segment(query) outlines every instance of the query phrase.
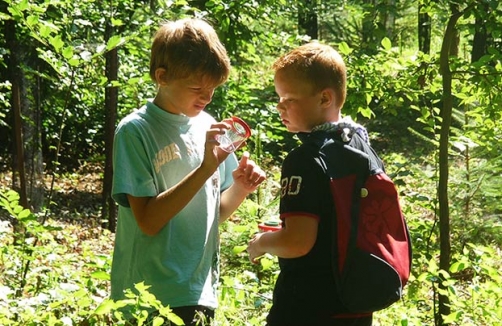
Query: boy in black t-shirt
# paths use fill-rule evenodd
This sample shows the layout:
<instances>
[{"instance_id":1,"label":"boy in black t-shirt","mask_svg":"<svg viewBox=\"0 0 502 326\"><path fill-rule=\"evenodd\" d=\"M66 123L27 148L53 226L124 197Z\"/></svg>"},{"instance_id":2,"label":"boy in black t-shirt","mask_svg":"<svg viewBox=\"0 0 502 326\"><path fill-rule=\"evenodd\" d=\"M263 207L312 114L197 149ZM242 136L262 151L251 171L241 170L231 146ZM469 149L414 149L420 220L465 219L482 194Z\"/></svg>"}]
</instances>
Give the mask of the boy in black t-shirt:
<instances>
[{"instance_id":1,"label":"boy in black t-shirt","mask_svg":"<svg viewBox=\"0 0 502 326\"><path fill-rule=\"evenodd\" d=\"M281 186L280 216L284 227L279 231L256 234L250 242L247 248L251 261L256 263L258 258L266 253L278 256L281 270L274 289L273 305L267 319L267 326L310 326L339 325L370 326L372 322L372 314L353 315L348 312L337 299L335 282L332 274L331 255L332 231L331 224L334 217L334 208L329 186L329 181L316 158L319 154L319 149L304 143L288 154L282 166ZM349 137L357 132L368 142L367 131L348 117L341 118L341 109L346 99L346 68L343 60L337 51L329 46L314 42L299 47L279 58L273 65L275 90L279 97L277 108L283 123L289 132L296 133L302 139L307 138L316 130L330 131L337 130L341 137Z\"/></svg>"}]
</instances>

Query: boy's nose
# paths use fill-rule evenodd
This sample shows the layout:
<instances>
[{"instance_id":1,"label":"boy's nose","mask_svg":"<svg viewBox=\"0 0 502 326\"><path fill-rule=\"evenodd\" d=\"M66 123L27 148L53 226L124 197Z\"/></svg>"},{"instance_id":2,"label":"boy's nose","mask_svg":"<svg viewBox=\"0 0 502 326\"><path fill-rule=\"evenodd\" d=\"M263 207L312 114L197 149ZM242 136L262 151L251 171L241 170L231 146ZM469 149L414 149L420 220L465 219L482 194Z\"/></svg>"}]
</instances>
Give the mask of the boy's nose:
<instances>
[{"instance_id":1,"label":"boy's nose","mask_svg":"<svg viewBox=\"0 0 502 326\"><path fill-rule=\"evenodd\" d=\"M211 102L214 92L215 91L211 91L207 90L209 91L205 91L201 93L201 99L206 102L208 103Z\"/></svg>"}]
</instances>

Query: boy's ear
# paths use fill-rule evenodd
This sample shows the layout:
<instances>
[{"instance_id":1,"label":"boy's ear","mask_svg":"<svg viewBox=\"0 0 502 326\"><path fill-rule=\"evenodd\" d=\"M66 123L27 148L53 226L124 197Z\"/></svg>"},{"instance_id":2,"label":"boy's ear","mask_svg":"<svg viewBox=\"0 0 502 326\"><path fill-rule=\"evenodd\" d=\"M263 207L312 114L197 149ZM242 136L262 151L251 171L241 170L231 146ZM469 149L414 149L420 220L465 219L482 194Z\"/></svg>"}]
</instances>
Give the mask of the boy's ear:
<instances>
[{"instance_id":1,"label":"boy's ear","mask_svg":"<svg viewBox=\"0 0 502 326\"><path fill-rule=\"evenodd\" d=\"M334 92L329 89L324 89L321 93L321 104L326 106L330 106L334 102L335 98L335 96Z\"/></svg>"},{"instance_id":2,"label":"boy's ear","mask_svg":"<svg viewBox=\"0 0 502 326\"><path fill-rule=\"evenodd\" d=\"M166 69L164 68L157 68L155 71L155 78L157 85L161 86L166 84Z\"/></svg>"}]
</instances>

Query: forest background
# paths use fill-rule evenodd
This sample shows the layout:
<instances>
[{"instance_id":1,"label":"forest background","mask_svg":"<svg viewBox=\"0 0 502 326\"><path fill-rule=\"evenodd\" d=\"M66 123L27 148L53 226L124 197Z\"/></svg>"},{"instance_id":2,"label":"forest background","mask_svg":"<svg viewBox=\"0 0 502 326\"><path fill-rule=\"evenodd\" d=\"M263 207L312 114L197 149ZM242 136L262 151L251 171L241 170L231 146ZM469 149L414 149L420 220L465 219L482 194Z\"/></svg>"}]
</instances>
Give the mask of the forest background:
<instances>
[{"instance_id":1,"label":"forest background","mask_svg":"<svg viewBox=\"0 0 502 326\"><path fill-rule=\"evenodd\" d=\"M222 272L219 309L216 316L219 325L262 325L271 303L271 293L278 270L275 257L265 255L258 266L250 264L244 249L258 222L277 215L279 165L298 140L283 128L275 111L276 101L270 67L275 58L301 43L315 38L338 49L348 65L348 98L342 112L368 127L372 143L386 163L387 171L398 186L414 245L413 271L402 301L375 314L375 325L502 325L501 253L502 243L502 149L501 141L502 67L502 3L488 0L446 1L407 0L255 1L241 0L137 1L0 0L0 234L0 325L125 325L117 308L127 307L141 324L146 318L145 306L159 307L161 314L151 325L170 315L167 307L161 307L141 283L127 301L112 302L108 298L110 265L117 206L110 200L112 139L116 122L154 95L155 89L147 74L151 36L161 21L190 16L204 17L214 25L231 56L233 68L229 81L218 89L208 110L218 119L238 114L253 127L253 135L246 147L253 159L268 170L268 182L247 199L230 221L222 226Z\"/></svg>"}]
</instances>

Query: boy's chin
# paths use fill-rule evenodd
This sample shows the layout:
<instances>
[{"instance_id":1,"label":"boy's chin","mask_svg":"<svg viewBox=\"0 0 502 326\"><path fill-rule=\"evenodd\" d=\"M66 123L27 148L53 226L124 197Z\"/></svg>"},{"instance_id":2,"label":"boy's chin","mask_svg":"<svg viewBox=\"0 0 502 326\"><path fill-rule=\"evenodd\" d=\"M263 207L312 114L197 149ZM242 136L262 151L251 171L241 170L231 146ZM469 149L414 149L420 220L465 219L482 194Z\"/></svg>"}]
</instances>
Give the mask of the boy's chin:
<instances>
[{"instance_id":1,"label":"boy's chin","mask_svg":"<svg viewBox=\"0 0 502 326\"><path fill-rule=\"evenodd\" d=\"M190 118L193 118L199 115L203 110L199 110L195 111L185 112L185 115Z\"/></svg>"}]
</instances>

